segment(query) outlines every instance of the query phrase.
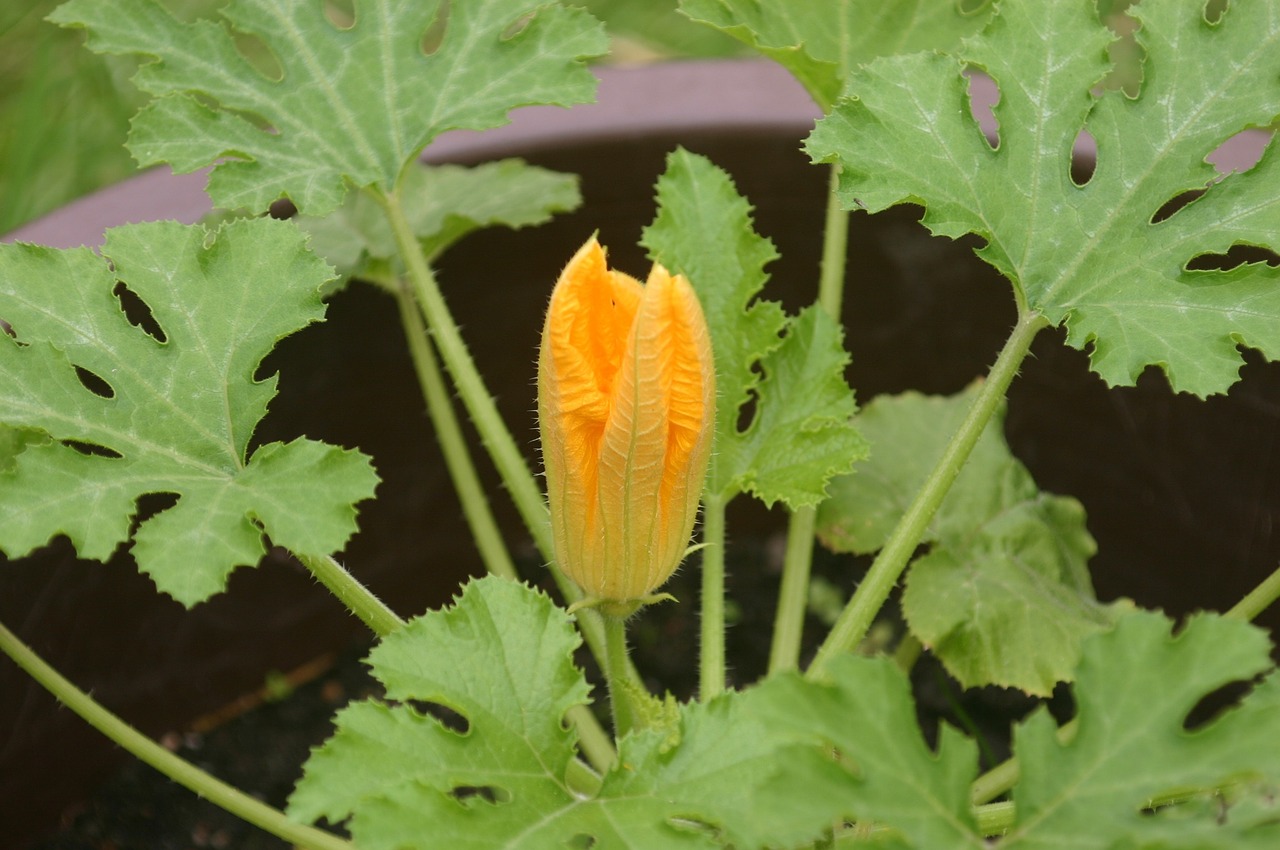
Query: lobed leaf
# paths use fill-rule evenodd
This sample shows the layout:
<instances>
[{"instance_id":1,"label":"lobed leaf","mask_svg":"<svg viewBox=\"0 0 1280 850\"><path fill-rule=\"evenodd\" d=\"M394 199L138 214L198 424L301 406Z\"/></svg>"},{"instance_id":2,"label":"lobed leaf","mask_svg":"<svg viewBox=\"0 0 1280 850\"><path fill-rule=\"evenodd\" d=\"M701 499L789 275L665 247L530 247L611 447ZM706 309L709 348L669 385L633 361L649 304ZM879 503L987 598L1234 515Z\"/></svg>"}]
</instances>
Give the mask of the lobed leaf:
<instances>
[{"instance_id":1,"label":"lobed leaf","mask_svg":"<svg viewBox=\"0 0 1280 850\"><path fill-rule=\"evenodd\" d=\"M393 190L404 165L435 137L449 129L486 129L504 124L511 108L532 104L570 105L592 99L596 82L581 60L604 53L608 46L599 24L586 12L542 0L453 0L441 21L442 0L355 0L355 21L345 28L334 24L315 0L235 0L220 10L225 22L179 23L152 0L70 0L50 17L55 23L89 29L88 45L97 52L138 55L146 61L133 81L156 99L135 118L128 146L142 165L166 162L182 173L213 164L208 189L217 206L262 211L275 199L286 196L304 213L321 216L339 206L349 185ZM267 76L240 53L233 35L256 38L279 71L278 77ZM422 45L430 29L439 38L426 53Z\"/></svg>"},{"instance_id":2,"label":"lobed leaf","mask_svg":"<svg viewBox=\"0 0 1280 850\"><path fill-rule=\"evenodd\" d=\"M1003 411L991 420L921 542L933 544L929 552L916 559L907 574L901 608L912 631L965 687L993 684L1048 696L1057 682L1069 679L1078 661L1081 641L1111 623L1112 611L1097 602L1086 564L1097 548L1086 528L1083 509L1075 499L1040 492L1026 467L1011 454L1003 439ZM913 393L875 399L862 410L855 421L875 450L855 474L834 479L829 499L818 509L817 530L824 543L833 550L868 554L879 550L934 467L971 406L977 391L976 385L953 397L928 397Z\"/></svg>"},{"instance_id":3,"label":"lobed leaf","mask_svg":"<svg viewBox=\"0 0 1280 850\"><path fill-rule=\"evenodd\" d=\"M607 773L594 797L573 791L564 779L569 760L575 757L575 733L562 722L569 707L587 701L587 684L571 657L580 640L567 615L544 595L509 580L489 577L471 581L452 609L426 614L384 640L369 658L376 676L386 684L388 700L365 700L340 712L334 737L313 754L288 806L292 817L349 822L356 842L366 848L499 848L572 846L574 840L621 848L715 847L723 834L743 848L761 847L777 838L812 837L826 822L813 820L813 809L775 810L760 806L756 790L781 759L818 757L816 749L768 729L737 695L680 707L677 733L654 728L623 739L617 767ZM421 701L447 707L461 716L466 731L455 731L416 707Z\"/></svg>"},{"instance_id":4,"label":"lobed leaf","mask_svg":"<svg viewBox=\"0 0 1280 850\"><path fill-rule=\"evenodd\" d=\"M770 3L759 0L680 0L679 8L686 16L730 34L784 66L802 83L825 113L843 93L850 70L881 56L946 48L965 36L979 32L989 19L993 3L970 4L932 0L801 0Z\"/></svg>"},{"instance_id":5,"label":"lobed leaf","mask_svg":"<svg viewBox=\"0 0 1280 850\"><path fill-rule=\"evenodd\" d=\"M1067 327L1069 344L1090 350L1091 366L1110 384L1131 384L1149 365L1163 369L1174 389L1202 396L1225 391L1238 377L1241 344L1257 348L1270 359L1280 357L1280 268L1257 262L1222 271L1192 269L1195 258L1221 258L1235 245L1280 248L1280 156L1274 143L1249 171L1221 176L1204 160L1224 140L1247 127L1268 125L1280 112L1280 9L1269 3L1234 3L1214 22L1206 21L1200 4L1150 3L1132 7L1142 26L1137 38L1146 55L1140 94L1134 99L1117 90L1094 92L1109 70L1104 53L1112 38L1087 0L1005 0L982 38L966 41L949 53L882 58L851 75L847 99L811 134L806 147L815 160L841 163L841 195L846 204L876 211L905 201L925 204L923 223L938 235L978 234L987 244L977 253L1011 280L1020 307ZM988 144L968 110L966 68L977 66L992 76L1000 88L998 146ZM1084 129L1097 141L1097 165L1083 186L1072 181L1072 146ZM1204 195L1165 218L1166 204L1190 191Z\"/></svg>"},{"instance_id":6,"label":"lobed leaf","mask_svg":"<svg viewBox=\"0 0 1280 850\"><path fill-rule=\"evenodd\" d=\"M718 395L715 450L709 471L708 490L725 497L748 490L769 504L780 500L793 507L817 504L825 494L827 481L866 454L865 443L849 422L857 406L842 374L848 360L839 326L818 309L790 319L779 303L756 298L768 278L762 267L777 257L771 241L754 233L749 202L738 193L728 175L705 158L679 148L669 156L667 170L658 182L658 215L641 237L653 260L688 277L699 297L710 329L716 366ZM743 407L756 400L748 425L739 428Z\"/></svg>"},{"instance_id":7,"label":"lobed leaf","mask_svg":"<svg viewBox=\"0 0 1280 850\"><path fill-rule=\"evenodd\" d=\"M64 251L24 244L0 245L0 315L14 333L0 342L0 424L45 432L52 440L29 440L0 474L0 549L21 557L59 533L68 535L81 557L104 560L130 536L139 497L156 492L177 495L177 504L141 522L133 536L137 564L163 591L189 606L221 591L235 566L256 564L264 550L263 533L296 553L321 557L340 549L355 530L355 503L371 497L378 478L364 455L304 439L265 445L248 454L252 434L275 392L275 376L256 381L253 374L278 340L323 317L320 289L333 271L307 249L303 237L292 224L264 219L230 222L214 232L169 222L125 226L108 231L102 257L86 249ZM124 288L142 302L147 316L127 317L119 297Z\"/></svg>"}]
</instances>

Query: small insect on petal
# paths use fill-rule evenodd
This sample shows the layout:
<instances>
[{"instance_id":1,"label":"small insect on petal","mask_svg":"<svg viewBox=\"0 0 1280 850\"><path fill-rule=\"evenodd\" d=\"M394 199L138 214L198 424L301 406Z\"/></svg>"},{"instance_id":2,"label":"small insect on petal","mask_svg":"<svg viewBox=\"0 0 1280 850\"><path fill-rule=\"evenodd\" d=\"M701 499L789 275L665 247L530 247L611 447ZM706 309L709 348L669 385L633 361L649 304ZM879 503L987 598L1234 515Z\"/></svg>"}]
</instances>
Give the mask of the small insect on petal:
<instances>
[{"instance_id":1,"label":"small insect on petal","mask_svg":"<svg viewBox=\"0 0 1280 850\"><path fill-rule=\"evenodd\" d=\"M645 284L608 268L604 250L593 237L571 259L553 290L541 342L538 379L539 421L556 557L563 571L592 599L620 604L645 598L669 578L685 555L696 515L710 453L715 411L715 380L709 332L697 297L687 280L655 264Z\"/></svg>"}]
</instances>

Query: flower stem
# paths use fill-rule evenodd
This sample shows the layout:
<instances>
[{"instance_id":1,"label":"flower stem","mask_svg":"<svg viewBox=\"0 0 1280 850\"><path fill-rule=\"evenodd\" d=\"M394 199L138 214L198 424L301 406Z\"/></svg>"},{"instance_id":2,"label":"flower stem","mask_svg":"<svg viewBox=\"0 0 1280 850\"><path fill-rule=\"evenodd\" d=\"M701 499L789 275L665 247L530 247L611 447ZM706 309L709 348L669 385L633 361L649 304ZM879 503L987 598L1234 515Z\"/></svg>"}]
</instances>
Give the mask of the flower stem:
<instances>
[{"instance_id":1,"label":"flower stem","mask_svg":"<svg viewBox=\"0 0 1280 850\"><path fill-rule=\"evenodd\" d=\"M703 502L703 530L701 608L700 681L699 695L702 700L709 700L724 691L726 674L724 604L725 600L725 508L727 500L723 495L705 494Z\"/></svg>"},{"instance_id":2,"label":"flower stem","mask_svg":"<svg viewBox=\"0 0 1280 850\"><path fill-rule=\"evenodd\" d=\"M976 805L986 803L1011 789L1020 777L1020 765L1017 757L1012 757L978 777L971 786L970 799ZM1252 621L1280 596L1280 567L1269 575L1233 607L1223 614L1224 617ZM1073 718L1058 729L1057 736L1060 742L1068 741L1074 736L1077 724Z\"/></svg>"},{"instance_id":3,"label":"flower stem","mask_svg":"<svg viewBox=\"0 0 1280 850\"><path fill-rule=\"evenodd\" d=\"M403 281L399 281L396 290L396 298L405 335L421 388L441 449L443 457L482 559L489 573L513 579L518 575L486 498L446 387L442 373L412 293Z\"/></svg>"},{"instance_id":4,"label":"flower stem","mask_svg":"<svg viewBox=\"0 0 1280 850\"><path fill-rule=\"evenodd\" d=\"M608 687L615 742L619 741L636 726L637 713L632 701L631 688L636 687L631 677L625 630L625 618L608 614L603 614L606 650L603 670Z\"/></svg>"},{"instance_id":5,"label":"flower stem","mask_svg":"<svg viewBox=\"0 0 1280 850\"><path fill-rule=\"evenodd\" d=\"M940 460L878 555L821 647L807 673L810 678L821 678L830 662L840 654L854 650L864 638L873 620L901 576L933 517L989 421L999 407L1035 336L1048 322L1038 313L1023 314L1015 326L960 427L949 443Z\"/></svg>"},{"instance_id":6,"label":"flower stem","mask_svg":"<svg viewBox=\"0 0 1280 850\"><path fill-rule=\"evenodd\" d=\"M4 626L0 624L0 649L70 709L117 744L182 786L288 843L313 850L354 850L351 843L327 832L290 820L285 814L205 772L162 747L142 734L77 688L37 655Z\"/></svg>"},{"instance_id":7,"label":"flower stem","mask_svg":"<svg viewBox=\"0 0 1280 850\"><path fill-rule=\"evenodd\" d=\"M405 622L353 576L331 556L318 557L293 553L296 558L310 571L315 578L329 590L378 637L384 637L403 626Z\"/></svg>"},{"instance_id":8,"label":"flower stem","mask_svg":"<svg viewBox=\"0 0 1280 850\"><path fill-rule=\"evenodd\" d=\"M817 507L802 507L794 510L790 517L786 549L768 668L770 673L798 668L811 570ZM837 322L841 322L847 249L849 214L836 196L840 166L832 165L830 170L817 303Z\"/></svg>"}]
</instances>

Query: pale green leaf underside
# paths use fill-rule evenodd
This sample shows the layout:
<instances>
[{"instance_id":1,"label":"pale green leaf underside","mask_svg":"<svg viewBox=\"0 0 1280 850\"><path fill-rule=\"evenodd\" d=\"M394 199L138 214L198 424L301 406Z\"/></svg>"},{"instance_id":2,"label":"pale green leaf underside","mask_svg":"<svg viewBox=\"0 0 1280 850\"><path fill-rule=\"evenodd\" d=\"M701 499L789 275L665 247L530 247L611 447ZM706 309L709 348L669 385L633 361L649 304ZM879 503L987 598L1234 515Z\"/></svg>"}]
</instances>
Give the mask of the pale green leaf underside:
<instances>
[{"instance_id":1,"label":"pale green leaf underside","mask_svg":"<svg viewBox=\"0 0 1280 850\"><path fill-rule=\"evenodd\" d=\"M417 165L405 171L398 192L404 212L429 262L473 230L495 226L518 228L544 223L555 213L572 210L581 203L576 175L562 174L511 159L468 167L453 165ZM300 216L297 224L311 235L311 248L337 268L340 275L384 282L399 277L398 252L381 207L367 194L351 194L340 209L324 217Z\"/></svg>"},{"instance_id":2,"label":"pale green leaf underside","mask_svg":"<svg viewBox=\"0 0 1280 850\"><path fill-rule=\"evenodd\" d=\"M911 565L901 606L912 631L964 686L995 684L1046 696L1076 668L1081 640L1109 624L1111 612L1096 601L1086 564L1096 548L1085 526L1084 510L1075 499L1042 493L1023 464L1011 454L1003 438L1003 413L990 423L933 520L924 541L934 546ZM941 456L975 398L976 386L953 397L928 397L913 393L875 399L860 412L856 424L872 445L871 457L853 474L833 480L831 498L818 509L818 534L834 550L869 554L880 548Z\"/></svg>"},{"instance_id":3,"label":"pale green leaf underside","mask_svg":"<svg viewBox=\"0 0 1280 850\"><path fill-rule=\"evenodd\" d=\"M926 205L925 224L937 234L955 237L972 232L988 241L979 254L1010 278L1025 308L1067 325L1070 344L1091 348L1092 367L1111 384L1131 384L1148 365L1163 368L1175 389L1202 395L1223 392L1236 380L1241 361L1237 343L1259 348L1270 359L1280 358L1280 269L1253 263L1227 272L1186 270L1196 256L1225 254L1234 244L1280 248L1280 154L1273 143L1255 168L1219 179L1204 157L1237 131L1270 123L1280 112L1280 8L1272 3L1233 3L1215 26L1204 22L1199 4L1151 3L1134 5L1146 58L1141 94L1134 100L1115 90L1096 97L1090 92L1108 72L1104 50L1112 38L1087 0L1005 0L983 37L965 42L950 55L924 54L879 60L852 75L849 90L857 99L844 102L814 131L806 145L815 159L842 163L842 198L875 211L908 200ZM1000 87L998 150L990 148L969 112L965 67L985 69ZM1087 184L1077 187L1070 174L1071 146L1086 127L1098 144L1097 167ZM1163 221L1150 221L1171 198L1208 187L1203 197Z\"/></svg>"},{"instance_id":4,"label":"pale green leaf underside","mask_svg":"<svg viewBox=\"0 0 1280 850\"><path fill-rule=\"evenodd\" d=\"M1156 817L1142 811L1149 802L1171 792L1214 788L1233 778L1254 778L1273 785L1280 772L1280 684L1272 674L1238 705L1191 733L1183 728L1188 713L1205 696L1225 683L1249 679L1271 667L1266 634L1248 624L1214 616L1195 617L1172 638L1172 622L1153 612L1133 612L1120 619L1115 629L1087 639L1074 685L1079 729L1069 744L1058 743L1056 725L1046 710L1039 710L1015 729L1014 749L1022 777L1013 790L1016 823L1008 833L985 842L976 830L968 800L970 784L977 774L975 744L944 725L936 753L927 748L917 727L907 679L889 659L840 658L831 666L831 684L816 684L790 674L764 682L754 703L767 723L817 737L846 757L837 770L792 772L773 788L778 803L802 793L814 808L826 807L828 817L865 819L892 830L901 847L1078 848L1082 850L1151 847L1171 848L1254 847L1276 832L1265 816L1273 807L1248 798L1234 817L1221 818L1221 805L1193 806Z\"/></svg>"},{"instance_id":5,"label":"pale green leaf underside","mask_svg":"<svg viewBox=\"0 0 1280 850\"><path fill-rule=\"evenodd\" d=\"M850 70L878 57L949 47L966 36L980 31L990 16L991 3L971 4L981 6L967 13L961 0L788 0L780 3L764 0L680 0L680 9L687 16L728 33L782 64L803 84L825 113L841 94Z\"/></svg>"},{"instance_id":6,"label":"pale green leaf underside","mask_svg":"<svg viewBox=\"0 0 1280 850\"><path fill-rule=\"evenodd\" d=\"M855 408L853 394L842 378L847 358L839 326L815 310L789 319L778 302L756 299L767 278L763 267L778 256L770 240L754 233L749 202L738 193L729 176L706 158L681 149L669 155L667 170L657 183L658 215L641 237L652 258L674 272L685 274L698 294L711 334L717 374L716 446L709 473L708 492L727 497L741 491L751 492L768 503L782 501L793 507L818 503L832 475L848 470L865 452L865 445L849 422ZM741 407L758 395L760 399L754 419L745 430L738 430Z\"/></svg>"},{"instance_id":7,"label":"pale green leaf underside","mask_svg":"<svg viewBox=\"0 0 1280 850\"><path fill-rule=\"evenodd\" d=\"M157 98L135 120L128 146L142 165L165 162L182 172L216 163L208 189L218 207L263 210L278 197L287 196L305 213L321 216L339 206L349 184L392 190L404 165L439 133L456 128L485 129L506 123L509 110L527 104L574 104L592 99L596 82L581 60L604 53L608 45L599 24L584 11L535 0L453 0L437 47L425 55L421 43L440 11L441 0L356 0L355 23L346 29L334 25L316 0L235 0L222 10L226 25L207 20L181 24L151 0L71 0L50 17L58 24L88 28L90 48L102 53L135 54L149 60L135 78L136 85ZM281 71L279 80L266 77L243 57L232 39L231 30L258 38Z\"/></svg>"},{"instance_id":8,"label":"pale green leaf underside","mask_svg":"<svg viewBox=\"0 0 1280 850\"><path fill-rule=\"evenodd\" d=\"M261 446L247 459L248 442L275 391L275 377L254 382L253 373L278 340L324 316L319 292L332 270L307 250L303 236L291 224L266 219L231 222L215 232L173 223L131 225L108 231L101 258L85 248L65 251L21 244L0 246L0 316L13 327L15 339L0 338L0 423L47 432L54 440L26 446L0 481L0 549L20 557L60 533L68 535L81 557L104 560L128 537L138 498L147 493L177 494L177 504L142 523L135 534L134 557L161 589L189 606L221 590L232 568L256 563L264 550L263 529L279 544L301 554L324 556L340 548L355 529L355 503L372 495L377 479L365 456L307 440ZM165 339L162 343L126 318L115 292L118 282L143 301ZM88 389L76 367L96 377L98 393ZM97 447L99 454L84 454L65 441Z\"/></svg>"},{"instance_id":9,"label":"pale green leaf underside","mask_svg":"<svg viewBox=\"0 0 1280 850\"><path fill-rule=\"evenodd\" d=\"M779 838L811 837L821 826L810 810L774 811L761 807L754 791L780 757L812 758L817 750L768 731L734 694L709 704L681 706L677 746L665 732L641 732L622 741L619 767L605 775L601 790L592 799L574 795L564 783L565 768L575 752L575 733L562 723L567 708L587 701L587 684L570 657L579 640L567 615L543 595L509 580L489 577L470 582L455 607L418 618L375 649L369 661L394 703L370 699L341 711L335 736L312 756L290 802L290 814L303 820L351 818L352 831L361 848L382 849L565 847L576 836L591 836L598 846L623 848L714 847L710 824L719 824L746 849ZM464 718L468 730L462 735L405 703L409 700L446 705ZM497 803L473 795L460 800L453 794L460 789L487 789ZM691 819L694 828L675 826L676 819Z\"/></svg>"}]
</instances>

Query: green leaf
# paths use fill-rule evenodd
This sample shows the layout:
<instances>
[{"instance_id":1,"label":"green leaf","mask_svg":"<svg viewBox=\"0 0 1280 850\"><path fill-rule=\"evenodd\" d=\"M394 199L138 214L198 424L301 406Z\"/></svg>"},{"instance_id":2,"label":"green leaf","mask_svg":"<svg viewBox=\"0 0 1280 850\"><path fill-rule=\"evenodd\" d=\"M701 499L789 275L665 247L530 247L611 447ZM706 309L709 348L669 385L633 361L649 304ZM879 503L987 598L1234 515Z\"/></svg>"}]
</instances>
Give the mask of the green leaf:
<instances>
[{"instance_id":1,"label":"green leaf","mask_svg":"<svg viewBox=\"0 0 1280 850\"><path fill-rule=\"evenodd\" d=\"M1075 499L1042 493L1023 464L1011 454L1003 438L1003 411L992 418L921 542L935 544L910 567L901 604L911 630L964 686L995 684L1047 696L1057 682L1069 679L1078 661L1081 641L1109 624L1113 612L1097 602L1086 565L1097 547L1086 529L1083 507ZM927 397L914 393L875 399L860 412L856 423L873 447L871 458L852 475L836 478L818 514L818 534L833 550L868 554L880 548L941 456L977 395L976 385L953 397Z\"/></svg>"},{"instance_id":2,"label":"green leaf","mask_svg":"<svg viewBox=\"0 0 1280 850\"><path fill-rule=\"evenodd\" d=\"M565 770L575 754L575 733L562 722L569 707L587 701L587 684L571 660L579 639L567 615L540 593L509 580L487 577L470 582L453 608L424 615L384 640L369 658L375 674L386 686L388 701L366 700L340 712L334 737L313 754L288 806L292 816L308 821L323 816L337 822L350 817L355 842L368 849L561 847L585 835L601 847L646 848L714 847L718 833L729 836L742 848L763 846L777 838L810 837L827 822L814 820L812 808L778 812L760 805L755 791L782 758L817 758L817 749L766 729L737 695L680 707L678 735L659 728L630 735L621 742L618 767L606 774L595 797L577 795L565 784ZM457 732L414 706L418 701L443 705L462 716L467 731Z\"/></svg>"},{"instance_id":3,"label":"green leaf","mask_svg":"<svg viewBox=\"0 0 1280 850\"><path fill-rule=\"evenodd\" d=\"M403 175L399 192L407 218L429 262L472 231L491 226L522 227L544 223L555 213L572 210L582 203L575 176L531 166L515 158L468 167L452 165L410 167ZM311 248L338 268L339 275L387 283L401 276L397 249L382 209L368 194L351 194L341 208L325 217L300 216L296 223L311 235Z\"/></svg>"},{"instance_id":4,"label":"green leaf","mask_svg":"<svg viewBox=\"0 0 1280 850\"><path fill-rule=\"evenodd\" d=\"M1195 616L1172 636L1168 619L1151 612L1134 612L1119 621L1115 629L1087 641L1075 685L1078 731L1069 743L1059 743L1056 723L1041 709L1015 730L1014 750L1021 763L1021 779L1012 792L1018 818L1000 846L1009 848L1236 847L1233 833L1250 831L1258 822L1247 815L1220 824L1217 811L1179 819L1155 818L1142 812L1149 802L1170 793L1212 789L1248 777L1274 783L1280 774L1280 681L1273 673L1237 706L1189 732L1184 727L1188 714L1206 695L1231 682L1250 679L1271 668L1267 635L1249 624L1212 615Z\"/></svg>"},{"instance_id":5,"label":"green leaf","mask_svg":"<svg viewBox=\"0 0 1280 850\"><path fill-rule=\"evenodd\" d=\"M758 689L758 706L765 723L815 737L840 753L839 761L807 777L801 774L785 777L776 786L777 793L809 796L814 807L826 807L829 820L848 818L886 825L906 839L907 846L922 848L985 848L969 806L969 788L977 772L977 745L950 727L942 725L937 753L930 750L918 726L909 682L891 659L844 656L830 664L830 683L814 683L792 673L768 679Z\"/></svg>"},{"instance_id":6,"label":"green leaf","mask_svg":"<svg viewBox=\"0 0 1280 850\"><path fill-rule=\"evenodd\" d=\"M658 214L641 239L655 261L689 278L700 299L710 329L717 374L716 444L707 485L709 491L726 497L747 490L768 503L783 501L792 507L817 504L825 495L827 481L866 454L865 442L849 423L855 409L853 395L842 376L848 357L843 348L841 329L821 311L809 309L790 320L778 302L756 299L767 278L762 267L778 256L771 242L753 231L750 204L738 194L729 176L705 158L679 148L669 156L667 170L658 183ZM754 399L758 402L745 427L739 428L743 407Z\"/></svg>"},{"instance_id":7,"label":"green leaf","mask_svg":"<svg viewBox=\"0 0 1280 850\"><path fill-rule=\"evenodd\" d=\"M307 250L304 238L292 224L265 219L233 221L214 232L169 222L125 226L108 231L102 257L86 249L64 251L23 244L0 245L0 316L13 327L15 339L0 339L0 423L47 432L53 440L27 446L0 479L0 545L10 556L21 556L63 532L83 557L104 560L130 535L138 497L150 493L176 494L177 504L142 522L135 534L134 558L160 589L189 606L221 590L235 566L256 564L264 551L263 532L293 552L320 557L340 549L355 530L355 503L372 496L377 479L365 455L306 440L263 445L247 458L249 440L275 392L276 376L254 381L254 373L277 341L324 316L319 292L332 270ZM162 341L127 319L118 296L118 282L142 302Z\"/></svg>"},{"instance_id":8,"label":"green leaf","mask_svg":"<svg viewBox=\"0 0 1280 850\"><path fill-rule=\"evenodd\" d=\"M992 4L941 0L795 0L771 3L758 0L680 0L680 10L691 18L728 33L783 65L803 84L825 113L843 92L850 70L877 57L950 47L965 36L979 32L990 18Z\"/></svg>"},{"instance_id":9,"label":"green leaf","mask_svg":"<svg viewBox=\"0 0 1280 850\"><path fill-rule=\"evenodd\" d=\"M142 165L165 162L184 173L215 163L208 190L219 207L264 210L275 199L286 195L305 213L320 216L338 207L349 184L392 191L404 165L438 134L454 128L484 129L505 124L509 110L527 104L574 104L592 99L596 82L581 60L604 53L608 45L599 24L584 11L538 0L454 0L431 52L423 52L423 40L440 15L441 0L356 0L356 22L343 29L331 22L315 0L236 0L221 10L226 24L205 20L181 24L150 0L72 0L50 16L57 24L88 28L90 48L103 53L137 54L148 60L133 81L157 99L136 117L128 146ZM240 53L231 31L258 39L280 72L278 79L263 73Z\"/></svg>"},{"instance_id":10,"label":"green leaf","mask_svg":"<svg viewBox=\"0 0 1280 850\"><path fill-rule=\"evenodd\" d=\"M770 792L808 796L812 809L826 808L831 818L853 818L887 829L890 846L1088 849L1261 847L1275 835L1274 801L1252 792L1224 816L1223 806L1178 806L1153 817L1146 809L1155 801L1203 794L1244 781L1273 786L1280 773L1280 679L1273 673L1237 705L1190 732L1184 727L1189 713L1205 696L1232 682L1250 679L1271 667L1267 635L1249 624L1212 615L1196 616L1173 636L1170 621L1157 613L1133 611L1120 619L1115 629L1087 639L1074 686L1078 725L1074 737L1064 744L1048 709L1041 708L1015 729L1014 749L1022 775L1012 792L1016 821L1006 833L986 843L979 834L967 799L976 768L977 746L950 727L941 726L936 753L927 747L917 726L907 679L889 659L839 658L830 667L830 683L815 683L790 673L762 683L753 706L766 724L814 736L839 753L831 768L819 773L815 763L783 775Z\"/></svg>"},{"instance_id":11,"label":"green leaf","mask_svg":"<svg viewBox=\"0 0 1280 850\"><path fill-rule=\"evenodd\" d=\"M1280 269L1255 262L1226 271L1188 270L1188 262L1205 255L1224 255L1236 244L1280 248L1280 154L1273 143L1258 164L1246 172L1219 176L1205 159L1220 143L1246 127L1266 125L1280 112L1280 7L1270 3L1233 3L1216 24L1206 22L1197 4L1149 3L1133 6L1146 56L1140 95L1133 99L1118 91L1092 92L1109 71L1104 52L1112 37L1085 0L1005 0L983 38L966 41L950 55L924 54L878 60L852 76L849 91L856 94L820 123L806 144L814 159L842 164L841 194L846 203L877 211L907 201L925 204L924 224L941 236L976 233L988 242L978 254L1010 278L1020 307L1067 326L1070 345L1090 349L1091 366L1110 384L1131 384L1148 365L1162 368L1174 389L1202 396L1225 391L1238 377L1241 344L1256 347L1272 360L1280 356ZM971 65L987 71L1000 87L999 146L992 150L969 113L964 72ZM1098 144L1097 168L1084 186L1074 184L1070 171L1072 145L1086 126ZM1204 195L1161 221L1151 222L1167 201L1195 189Z\"/></svg>"}]
</instances>

